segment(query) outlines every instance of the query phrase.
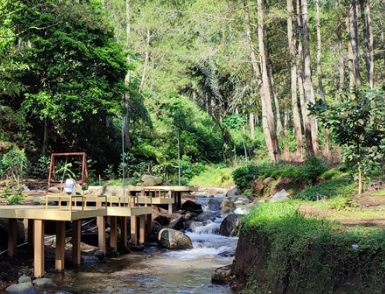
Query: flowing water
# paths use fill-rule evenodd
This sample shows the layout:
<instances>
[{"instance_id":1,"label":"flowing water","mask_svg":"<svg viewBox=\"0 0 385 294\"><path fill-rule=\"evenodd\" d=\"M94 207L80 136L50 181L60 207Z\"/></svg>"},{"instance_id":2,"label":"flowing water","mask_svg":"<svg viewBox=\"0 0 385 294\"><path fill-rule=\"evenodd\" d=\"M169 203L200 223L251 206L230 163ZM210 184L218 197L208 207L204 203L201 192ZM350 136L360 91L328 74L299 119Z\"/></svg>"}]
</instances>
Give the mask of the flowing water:
<instances>
[{"instance_id":1,"label":"flowing water","mask_svg":"<svg viewBox=\"0 0 385 294\"><path fill-rule=\"evenodd\" d=\"M198 228L193 232L187 233L193 243L193 248L188 250L170 251L156 247L148 248L142 252L135 252L116 258L108 258L103 261L92 264L85 263L77 271L67 271L63 273L51 273L46 276L52 278L56 284L58 289L76 294L119 294L128 293L181 294L229 294L234 292L227 286L211 284L211 274L216 268L232 264L233 257L238 239L223 236L213 233L218 231L221 219L215 221Z\"/></svg>"}]
</instances>

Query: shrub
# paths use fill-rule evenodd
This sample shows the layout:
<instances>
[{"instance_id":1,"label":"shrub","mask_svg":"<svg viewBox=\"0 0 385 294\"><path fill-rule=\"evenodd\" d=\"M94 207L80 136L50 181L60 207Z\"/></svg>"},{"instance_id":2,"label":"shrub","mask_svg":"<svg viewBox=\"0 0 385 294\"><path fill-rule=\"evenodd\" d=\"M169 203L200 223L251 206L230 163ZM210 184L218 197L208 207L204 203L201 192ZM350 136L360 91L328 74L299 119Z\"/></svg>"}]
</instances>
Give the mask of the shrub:
<instances>
[{"instance_id":1,"label":"shrub","mask_svg":"<svg viewBox=\"0 0 385 294\"><path fill-rule=\"evenodd\" d=\"M257 166L251 165L247 166L241 167L232 172L232 175L234 182L240 190L243 190L249 188L251 183L256 176L258 176L258 171L260 170Z\"/></svg>"},{"instance_id":2,"label":"shrub","mask_svg":"<svg viewBox=\"0 0 385 294\"><path fill-rule=\"evenodd\" d=\"M305 179L307 179L310 183L314 185L316 183L319 176L326 171L325 163L320 159L314 156L311 156L306 160L304 165L301 169L302 172Z\"/></svg>"}]
</instances>

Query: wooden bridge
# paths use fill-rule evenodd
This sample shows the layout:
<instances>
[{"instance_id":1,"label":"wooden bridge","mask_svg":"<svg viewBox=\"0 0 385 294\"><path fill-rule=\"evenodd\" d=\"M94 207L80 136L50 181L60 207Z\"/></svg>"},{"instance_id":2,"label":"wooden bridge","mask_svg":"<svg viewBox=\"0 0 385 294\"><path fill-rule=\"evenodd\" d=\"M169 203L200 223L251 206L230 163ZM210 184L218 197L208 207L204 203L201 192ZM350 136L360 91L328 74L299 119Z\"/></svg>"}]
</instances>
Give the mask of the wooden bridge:
<instances>
[{"instance_id":1,"label":"wooden bridge","mask_svg":"<svg viewBox=\"0 0 385 294\"><path fill-rule=\"evenodd\" d=\"M150 232L152 228L152 205L161 205L167 204L170 212L181 204L181 194L197 190L193 187L185 186L125 186L126 195L117 192L113 195L108 193L104 195L91 194L81 195L53 194L39 195L34 197L34 201L40 202L42 205L20 205L0 206L0 217L9 219L8 251L10 256L17 256L17 219L24 219L27 229L29 251L34 253L34 277L41 277L45 275L44 264L44 225L46 221L56 221L55 269L59 271L64 270L65 243L65 222L72 222L72 261L74 265L80 265L81 259L80 243L81 239L81 221L87 219L96 217L98 230L98 245L100 250L106 251L105 222L107 217L110 225L110 247L117 249L118 239L118 222L121 229L121 244L127 244L127 218L130 217L130 233L131 237L130 242L134 244L144 244L146 231Z\"/></svg>"}]
</instances>

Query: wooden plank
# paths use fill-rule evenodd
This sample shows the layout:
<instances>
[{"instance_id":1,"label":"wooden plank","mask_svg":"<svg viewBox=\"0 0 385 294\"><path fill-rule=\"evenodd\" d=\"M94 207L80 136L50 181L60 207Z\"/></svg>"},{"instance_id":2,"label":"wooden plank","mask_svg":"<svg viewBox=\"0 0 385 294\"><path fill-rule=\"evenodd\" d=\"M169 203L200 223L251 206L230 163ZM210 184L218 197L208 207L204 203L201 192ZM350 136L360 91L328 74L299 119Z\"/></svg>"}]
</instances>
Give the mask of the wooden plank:
<instances>
[{"instance_id":1,"label":"wooden plank","mask_svg":"<svg viewBox=\"0 0 385 294\"><path fill-rule=\"evenodd\" d=\"M139 218L139 244L144 244L145 242L146 223L146 215L140 215Z\"/></svg>"},{"instance_id":2,"label":"wooden plank","mask_svg":"<svg viewBox=\"0 0 385 294\"><path fill-rule=\"evenodd\" d=\"M138 240L137 239L137 218L136 216L132 216L130 217L131 223L131 237L130 242L135 245L137 245Z\"/></svg>"},{"instance_id":3,"label":"wooden plank","mask_svg":"<svg viewBox=\"0 0 385 294\"><path fill-rule=\"evenodd\" d=\"M120 217L121 236L121 241L123 245L123 246L127 246L127 218L125 217Z\"/></svg>"},{"instance_id":4,"label":"wooden plank","mask_svg":"<svg viewBox=\"0 0 385 294\"><path fill-rule=\"evenodd\" d=\"M118 248L117 241L117 217L115 216L111 216L109 217L110 221L110 245L111 247L116 249Z\"/></svg>"}]
</instances>

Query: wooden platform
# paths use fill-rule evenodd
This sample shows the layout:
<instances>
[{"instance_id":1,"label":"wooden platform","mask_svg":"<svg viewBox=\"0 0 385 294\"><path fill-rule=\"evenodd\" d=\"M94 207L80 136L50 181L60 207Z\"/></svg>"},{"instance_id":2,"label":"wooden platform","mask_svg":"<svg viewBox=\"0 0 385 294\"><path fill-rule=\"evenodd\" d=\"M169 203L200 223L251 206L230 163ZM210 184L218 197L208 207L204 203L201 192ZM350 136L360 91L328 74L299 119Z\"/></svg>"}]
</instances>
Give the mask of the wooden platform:
<instances>
[{"instance_id":1,"label":"wooden platform","mask_svg":"<svg viewBox=\"0 0 385 294\"><path fill-rule=\"evenodd\" d=\"M185 186L125 186L123 192L115 191L115 195L101 195L91 194L81 195L51 194L33 196L33 201L41 205L18 205L0 206L0 217L9 219L8 251L10 256L15 256L17 252L17 218L25 221L28 232L28 242L30 250L34 252L34 277L44 276L44 229L46 221L56 221L56 229L55 268L59 271L64 270L65 241L66 235L65 228L68 221L72 223L72 261L74 265L79 265L81 260L80 244L81 236L81 221L85 219L96 218L98 229L98 242L100 250L106 251L105 226L107 220L110 226L110 246L117 249L118 243L118 223L121 229L121 244L127 244L127 221L130 217L130 227L131 238L130 242L135 244L144 243L146 231L150 232L152 228L152 205L168 204L171 213L174 204L177 208L181 203L181 194L196 191L195 187ZM108 187L102 187L102 193L109 189Z\"/></svg>"}]
</instances>

